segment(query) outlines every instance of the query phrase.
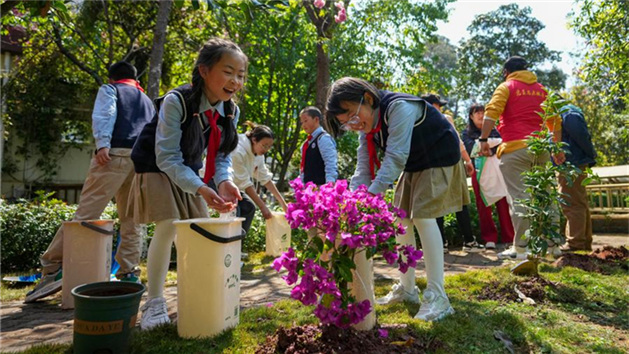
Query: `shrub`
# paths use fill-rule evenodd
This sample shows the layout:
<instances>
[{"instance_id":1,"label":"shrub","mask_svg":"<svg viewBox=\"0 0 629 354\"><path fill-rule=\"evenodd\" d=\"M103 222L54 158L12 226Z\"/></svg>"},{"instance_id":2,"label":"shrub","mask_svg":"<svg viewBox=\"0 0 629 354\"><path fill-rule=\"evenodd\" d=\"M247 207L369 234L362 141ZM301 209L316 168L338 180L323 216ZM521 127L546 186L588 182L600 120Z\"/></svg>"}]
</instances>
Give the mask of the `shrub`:
<instances>
[{"instance_id":1,"label":"shrub","mask_svg":"<svg viewBox=\"0 0 629 354\"><path fill-rule=\"evenodd\" d=\"M28 271L40 266L39 258L46 249L63 221L71 220L76 209L77 205L67 205L64 201L49 198L53 193L46 194L38 191L36 198L31 201L20 199L13 203L9 203L3 198L0 202L0 229L2 233L1 246L1 260L3 272ZM110 203L101 218L116 218L117 216L114 206Z\"/></svg>"}]
</instances>

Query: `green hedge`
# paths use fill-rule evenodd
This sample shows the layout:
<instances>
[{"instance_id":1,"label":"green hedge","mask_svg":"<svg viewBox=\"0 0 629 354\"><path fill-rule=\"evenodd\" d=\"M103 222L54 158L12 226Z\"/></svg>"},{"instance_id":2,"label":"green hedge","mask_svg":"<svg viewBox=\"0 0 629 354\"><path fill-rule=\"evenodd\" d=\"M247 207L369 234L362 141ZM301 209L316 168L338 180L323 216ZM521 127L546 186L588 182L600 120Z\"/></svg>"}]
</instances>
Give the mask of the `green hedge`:
<instances>
[{"instance_id":1,"label":"green hedge","mask_svg":"<svg viewBox=\"0 0 629 354\"><path fill-rule=\"evenodd\" d=\"M30 201L21 199L9 204L4 198L0 202L0 230L2 234L1 243L1 261L3 273L34 270L40 266L39 258L46 249L63 221L71 220L76 209L77 205L69 205L59 200L49 198L53 193L48 194L38 193L38 197ZM115 219L117 215L112 203L106 209L102 217Z\"/></svg>"}]
</instances>

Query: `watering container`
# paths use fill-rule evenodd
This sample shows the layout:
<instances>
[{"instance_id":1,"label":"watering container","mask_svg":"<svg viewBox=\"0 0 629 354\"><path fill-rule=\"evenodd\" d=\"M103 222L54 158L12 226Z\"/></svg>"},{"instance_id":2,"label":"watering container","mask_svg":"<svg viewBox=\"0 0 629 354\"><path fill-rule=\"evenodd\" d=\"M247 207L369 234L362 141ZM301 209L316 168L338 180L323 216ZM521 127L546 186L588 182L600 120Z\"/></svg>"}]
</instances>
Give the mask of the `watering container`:
<instances>
[{"instance_id":1,"label":"watering container","mask_svg":"<svg viewBox=\"0 0 629 354\"><path fill-rule=\"evenodd\" d=\"M110 276L113 227L113 220L88 220L78 221L64 221L63 248L62 308L67 309L74 308L74 298L71 293L72 289L79 285L110 280Z\"/></svg>"},{"instance_id":2,"label":"watering container","mask_svg":"<svg viewBox=\"0 0 629 354\"><path fill-rule=\"evenodd\" d=\"M287 251L290 246L291 240L291 229L287 221L283 212L278 212L274 211L272 218L266 220L266 249L265 251L266 255L274 256L278 256Z\"/></svg>"},{"instance_id":3,"label":"watering container","mask_svg":"<svg viewBox=\"0 0 629 354\"><path fill-rule=\"evenodd\" d=\"M205 337L213 336L228 328L234 327L239 323L240 305L240 275L241 241L244 236L240 227L245 218L205 218L178 221L174 222L177 229L177 257L178 315L177 326L179 336L186 338Z\"/></svg>"},{"instance_id":4,"label":"watering container","mask_svg":"<svg viewBox=\"0 0 629 354\"><path fill-rule=\"evenodd\" d=\"M130 282L99 282L79 286L71 290L75 302L73 332L73 341L74 353L97 353L101 354L110 353L125 353L129 351L128 347L131 330L136 324L138 310L142 294L145 290L144 285Z\"/></svg>"}]
</instances>

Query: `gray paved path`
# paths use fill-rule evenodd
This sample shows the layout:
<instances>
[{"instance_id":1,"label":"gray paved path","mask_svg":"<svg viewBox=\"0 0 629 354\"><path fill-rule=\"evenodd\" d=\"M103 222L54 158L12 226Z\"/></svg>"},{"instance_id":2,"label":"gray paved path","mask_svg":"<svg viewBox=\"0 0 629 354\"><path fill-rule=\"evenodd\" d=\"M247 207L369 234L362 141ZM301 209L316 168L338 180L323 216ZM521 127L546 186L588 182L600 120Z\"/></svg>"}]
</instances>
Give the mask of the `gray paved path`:
<instances>
[{"instance_id":1,"label":"gray paved path","mask_svg":"<svg viewBox=\"0 0 629 354\"><path fill-rule=\"evenodd\" d=\"M28 305L18 301L2 303L0 310L0 350L4 352L22 351L36 344L51 343L70 343L72 339L73 310L60 310L61 295L57 294L47 300ZM261 305L288 298L291 290L274 270L256 273L246 273L242 275L241 284L241 306L244 308ZM452 250L445 257L445 267L446 275L459 274L470 270L481 269L498 266L506 262L497 259L495 251L487 251L480 253L470 253ZM599 248L605 245L629 245L629 235L603 235L594 237L594 247ZM382 261L377 261L374 268L375 279L394 279L397 274L395 268L387 265ZM176 296L177 290L175 286L166 288L165 294L171 319L176 319ZM425 277L423 263L419 264L417 277ZM505 263L512 264L512 260Z\"/></svg>"}]
</instances>

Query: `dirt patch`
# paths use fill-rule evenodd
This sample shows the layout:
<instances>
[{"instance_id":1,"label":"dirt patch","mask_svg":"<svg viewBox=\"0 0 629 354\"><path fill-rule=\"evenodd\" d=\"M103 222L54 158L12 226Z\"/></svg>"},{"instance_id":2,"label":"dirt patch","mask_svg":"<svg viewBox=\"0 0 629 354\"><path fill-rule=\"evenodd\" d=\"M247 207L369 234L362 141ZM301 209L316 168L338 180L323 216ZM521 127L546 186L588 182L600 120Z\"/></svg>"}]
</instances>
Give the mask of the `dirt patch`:
<instances>
[{"instance_id":1,"label":"dirt patch","mask_svg":"<svg viewBox=\"0 0 629 354\"><path fill-rule=\"evenodd\" d=\"M530 277L514 283L501 283L497 281L493 281L483 288L479 295L476 297L480 300L491 300L503 302L520 302L525 301L516 292L515 287L525 296L533 300L537 303L543 302L547 296L547 292L546 287L551 287L552 290L556 289L557 285L541 277Z\"/></svg>"},{"instance_id":2,"label":"dirt patch","mask_svg":"<svg viewBox=\"0 0 629 354\"><path fill-rule=\"evenodd\" d=\"M519 298L513 288L514 283L501 283L497 281L493 281L485 286L477 297L480 300L490 300L504 302L515 302L519 300Z\"/></svg>"},{"instance_id":3,"label":"dirt patch","mask_svg":"<svg viewBox=\"0 0 629 354\"><path fill-rule=\"evenodd\" d=\"M605 246L604 248L593 251L590 255L603 260L618 261L629 260L629 249L622 246L616 248L609 246Z\"/></svg>"},{"instance_id":4,"label":"dirt patch","mask_svg":"<svg viewBox=\"0 0 629 354\"><path fill-rule=\"evenodd\" d=\"M623 246L615 248L610 246L607 246L602 249L594 251L588 255L584 255L572 253L566 253L553 263L554 266L559 267L569 266L581 269L590 272L594 272L604 274L611 274L620 269L626 270L629 269L629 250Z\"/></svg>"},{"instance_id":5,"label":"dirt patch","mask_svg":"<svg viewBox=\"0 0 629 354\"><path fill-rule=\"evenodd\" d=\"M281 327L272 335L267 336L266 342L256 349L256 353L261 354L284 353L361 353L419 353L432 352L445 348L444 344L436 340L426 343L419 342L413 332L404 325L394 326L389 325L382 328L378 328L368 331L357 331L353 329L340 329L332 326L314 325L305 325L288 328Z\"/></svg>"}]
</instances>

